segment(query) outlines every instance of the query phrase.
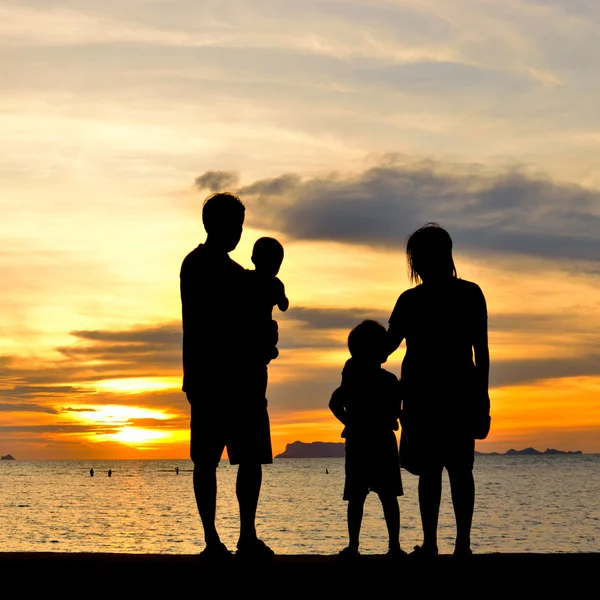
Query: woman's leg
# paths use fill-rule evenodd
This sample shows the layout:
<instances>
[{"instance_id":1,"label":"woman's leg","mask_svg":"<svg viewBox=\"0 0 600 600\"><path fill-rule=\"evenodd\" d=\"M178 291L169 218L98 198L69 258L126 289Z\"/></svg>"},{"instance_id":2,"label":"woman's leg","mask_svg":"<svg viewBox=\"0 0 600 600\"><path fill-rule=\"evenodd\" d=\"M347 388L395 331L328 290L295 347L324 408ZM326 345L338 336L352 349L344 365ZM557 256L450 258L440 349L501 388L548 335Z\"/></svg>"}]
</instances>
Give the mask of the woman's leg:
<instances>
[{"instance_id":1,"label":"woman's leg","mask_svg":"<svg viewBox=\"0 0 600 600\"><path fill-rule=\"evenodd\" d=\"M442 466L425 472L420 475L418 487L419 503L424 539L422 548L424 550L437 552L437 532L438 520L442 489Z\"/></svg>"},{"instance_id":2,"label":"woman's leg","mask_svg":"<svg viewBox=\"0 0 600 600\"><path fill-rule=\"evenodd\" d=\"M474 506L475 488L473 474L472 470L468 468L453 468L448 470L452 499L456 521L457 533L455 544L455 553L470 553L470 537Z\"/></svg>"},{"instance_id":3,"label":"woman's leg","mask_svg":"<svg viewBox=\"0 0 600 600\"><path fill-rule=\"evenodd\" d=\"M400 514L397 496L389 493L379 494L379 496L383 510L389 537L389 549L393 551L400 549L400 543L399 539L400 533Z\"/></svg>"}]
</instances>

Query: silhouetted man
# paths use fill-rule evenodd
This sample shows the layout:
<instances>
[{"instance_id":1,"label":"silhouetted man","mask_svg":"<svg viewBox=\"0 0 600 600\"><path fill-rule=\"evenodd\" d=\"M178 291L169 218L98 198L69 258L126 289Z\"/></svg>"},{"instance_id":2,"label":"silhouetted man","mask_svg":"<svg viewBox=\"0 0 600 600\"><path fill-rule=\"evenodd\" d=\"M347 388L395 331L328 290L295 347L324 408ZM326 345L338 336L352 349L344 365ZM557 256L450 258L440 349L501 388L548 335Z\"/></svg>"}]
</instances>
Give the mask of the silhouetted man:
<instances>
[{"instance_id":1,"label":"silhouetted man","mask_svg":"<svg viewBox=\"0 0 600 600\"><path fill-rule=\"evenodd\" d=\"M194 464L194 491L204 531L206 546L201 555L208 559L227 559L232 555L221 541L215 525L217 490L216 470L225 446L231 463L239 465L237 477L236 490L240 513L240 534L237 546L237 555L255 558L270 558L274 552L256 536L255 519L262 478L262 464L272 463L272 455L266 397L267 377L267 363L258 361L248 349L252 346L245 335L247 315L244 305L245 270L227 255L237 246L241 236L246 208L237 197L227 192L211 195L204 203L202 217L207 236L206 241L187 255L183 262L180 275L183 329L183 387L191 406L191 457Z\"/></svg>"}]
</instances>

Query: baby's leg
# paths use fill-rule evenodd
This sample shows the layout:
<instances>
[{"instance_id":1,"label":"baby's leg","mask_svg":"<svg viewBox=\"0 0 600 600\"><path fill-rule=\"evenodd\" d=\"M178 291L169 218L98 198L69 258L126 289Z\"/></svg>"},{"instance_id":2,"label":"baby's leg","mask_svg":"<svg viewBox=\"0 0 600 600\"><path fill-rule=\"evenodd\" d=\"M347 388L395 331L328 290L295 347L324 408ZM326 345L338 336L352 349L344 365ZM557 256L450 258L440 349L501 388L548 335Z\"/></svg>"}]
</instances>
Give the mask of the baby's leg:
<instances>
[{"instance_id":1,"label":"baby's leg","mask_svg":"<svg viewBox=\"0 0 600 600\"><path fill-rule=\"evenodd\" d=\"M389 548L392 552L400 550L400 543L399 539L400 533L400 515L398 499L396 495L389 493L378 493L382 505L389 537Z\"/></svg>"}]
</instances>

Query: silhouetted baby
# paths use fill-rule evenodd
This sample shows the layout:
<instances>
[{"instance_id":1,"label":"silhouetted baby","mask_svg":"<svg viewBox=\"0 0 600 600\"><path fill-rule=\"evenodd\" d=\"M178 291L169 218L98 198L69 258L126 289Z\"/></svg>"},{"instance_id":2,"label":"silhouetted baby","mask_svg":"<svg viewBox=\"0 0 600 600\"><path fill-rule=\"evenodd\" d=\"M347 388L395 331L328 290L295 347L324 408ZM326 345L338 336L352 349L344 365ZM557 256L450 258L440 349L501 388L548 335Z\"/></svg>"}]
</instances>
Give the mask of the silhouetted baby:
<instances>
[{"instance_id":1,"label":"silhouetted baby","mask_svg":"<svg viewBox=\"0 0 600 600\"><path fill-rule=\"evenodd\" d=\"M343 499L348 501L348 520L349 546L340 552L340 558L353 558L359 555L358 549L364 502L368 493L372 491L378 494L382 504L389 536L389 557L403 556L399 541L400 517L397 497L403 495L396 436L400 406L399 382L395 375L380 366L387 360L387 331L380 323L368 320L357 325L349 334L348 343L351 357L344 366L341 385L333 393L329 406L335 417L345 425L342 435L345 439L345 483Z\"/></svg>"},{"instance_id":2,"label":"silhouetted baby","mask_svg":"<svg viewBox=\"0 0 600 600\"><path fill-rule=\"evenodd\" d=\"M289 308L289 301L286 295L284 284L277 276L283 260L284 254L283 246L276 239L268 237L261 237L254 245L251 259L256 269L247 272L249 280L249 317L253 323L250 328L253 339L252 347L255 348L261 358L268 362L278 356L279 352L276 346L278 338L278 324L272 317L273 307L277 306L283 313Z\"/></svg>"}]
</instances>

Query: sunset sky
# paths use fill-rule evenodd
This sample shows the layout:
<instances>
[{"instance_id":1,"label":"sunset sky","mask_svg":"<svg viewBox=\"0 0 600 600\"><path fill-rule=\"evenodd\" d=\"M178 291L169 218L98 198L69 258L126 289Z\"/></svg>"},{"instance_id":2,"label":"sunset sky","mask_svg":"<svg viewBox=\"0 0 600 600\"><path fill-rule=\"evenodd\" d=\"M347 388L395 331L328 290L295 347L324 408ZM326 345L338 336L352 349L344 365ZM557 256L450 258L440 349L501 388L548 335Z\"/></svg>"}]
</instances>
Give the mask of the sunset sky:
<instances>
[{"instance_id":1,"label":"sunset sky","mask_svg":"<svg viewBox=\"0 0 600 600\"><path fill-rule=\"evenodd\" d=\"M286 315L273 311L280 324L280 357L270 365L268 395L275 453L294 441L340 441L341 428L326 407L347 356L347 331L365 317L387 322L398 295L409 286L403 248L408 234L428 221L437 221L453 235L458 276L479 283L488 301L491 361L492 432L476 448L485 452L529 447L600 452L600 82L600 4L591 0L354 0L127 0L0 0L0 186L0 277L0 452L20 459L69 458L187 458L190 408L181 389L180 262L203 238L201 203L212 190L237 192L247 207L244 237L231 257L249 268L252 243L263 234L277 237L286 249L281 273L292 306ZM404 345L391 358L386 367L398 375Z\"/></svg>"}]
</instances>

